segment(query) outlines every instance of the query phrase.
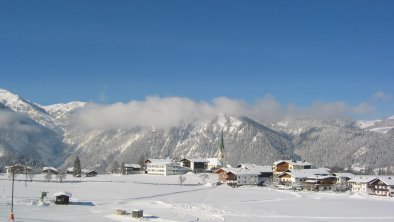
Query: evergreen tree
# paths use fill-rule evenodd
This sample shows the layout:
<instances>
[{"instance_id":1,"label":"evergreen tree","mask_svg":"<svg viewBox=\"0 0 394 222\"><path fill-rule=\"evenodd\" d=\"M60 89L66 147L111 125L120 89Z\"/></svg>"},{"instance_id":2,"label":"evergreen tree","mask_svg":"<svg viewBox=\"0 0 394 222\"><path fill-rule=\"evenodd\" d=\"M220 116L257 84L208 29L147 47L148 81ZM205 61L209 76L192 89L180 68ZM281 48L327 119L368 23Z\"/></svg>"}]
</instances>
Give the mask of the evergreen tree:
<instances>
[{"instance_id":1,"label":"evergreen tree","mask_svg":"<svg viewBox=\"0 0 394 222\"><path fill-rule=\"evenodd\" d=\"M119 165L118 161L114 160L112 163L111 168L111 173L113 174L115 174L119 173Z\"/></svg>"},{"instance_id":2,"label":"evergreen tree","mask_svg":"<svg viewBox=\"0 0 394 222\"><path fill-rule=\"evenodd\" d=\"M81 165L79 157L77 156L75 160L74 159L73 170L73 176L76 177L81 177L82 172L81 167Z\"/></svg>"},{"instance_id":3,"label":"evergreen tree","mask_svg":"<svg viewBox=\"0 0 394 222\"><path fill-rule=\"evenodd\" d=\"M121 162L120 171L121 174L126 174L126 170L125 163L123 162Z\"/></svg>"},{"instance_id":4,"label":"evergreen tree","mask_svg":"<svg viewBox=\"0 0 394 222\"><path fill-rule=\"evenodd\" d=\"M138 160L138 163L140 166L141 171L145 171L145 159L146 161L144 154L141 154L141 155Z\"/></svg>"}]
</instances>

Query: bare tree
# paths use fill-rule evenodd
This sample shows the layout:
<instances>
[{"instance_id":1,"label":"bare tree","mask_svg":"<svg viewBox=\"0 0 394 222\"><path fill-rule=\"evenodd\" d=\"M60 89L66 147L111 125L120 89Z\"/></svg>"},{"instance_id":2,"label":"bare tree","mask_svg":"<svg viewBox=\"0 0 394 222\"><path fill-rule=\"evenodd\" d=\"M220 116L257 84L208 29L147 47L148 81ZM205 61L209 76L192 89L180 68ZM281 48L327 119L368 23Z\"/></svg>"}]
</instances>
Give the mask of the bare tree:
<instances>
[{"instance_id":1,"label":"bare tree","mask_svg":"<svg viewBox=\"0 0 394 222\"><path fill-rule=\"evenodd\" d=\"M179 175L178 179L179 185L180 183L181 187L186 180L186 177L183 175Z\"/></svg>"},{"instance_id":2,"label":"bare tree","mask_svg":"<svg viewBox=\"0 0 394 222\"><path fill-rule=\"evenodd\" d=\"M199 177L205 185L205 183L206 183L209 178L208 174L204 173L203 173L199 175Z\"/></svg>"},{"instance_id":3,"label":"bare tree","mask_svg":"<svg viewBox=\"0 0 394 222\"><path fill-rule=\"evenodd\" d=\"M67 175L65 171L64 170L60 170L58 174L57 173L56 177L59 181L61 184L64 180L65 178L66 180Z\"/></svg>"},{"instance_id":4,"label":"bare tree","mask_svg":"<svg viewBox=\"0 0 394 222\"><path fill-rule=\"evenodd\" d=\"M46 182L50 182L50 181L52 178L52 172L49 170L48 170L44 177Z\"/></svg>"},{"instance_id":5,"label":"bare tree","mask_svg":"<svg viewBox=\"0 0 394 222\"><path fill-rule=\"evenodd\" d=\"M28 179L29 177L30 182L32 182L35 176L35 173L32 171L30 171L27 175Z\"/></svg>"}]
</instances>

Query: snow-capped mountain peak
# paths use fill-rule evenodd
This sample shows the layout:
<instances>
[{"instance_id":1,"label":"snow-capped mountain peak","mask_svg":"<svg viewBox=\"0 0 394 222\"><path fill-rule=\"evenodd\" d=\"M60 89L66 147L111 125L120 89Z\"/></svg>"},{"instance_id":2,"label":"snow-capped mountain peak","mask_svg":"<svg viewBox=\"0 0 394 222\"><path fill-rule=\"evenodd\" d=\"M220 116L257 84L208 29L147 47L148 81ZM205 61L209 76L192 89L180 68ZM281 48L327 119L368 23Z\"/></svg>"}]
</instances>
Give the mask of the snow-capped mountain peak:
<instances>
[{"instance_id":1,"label":"snow-capped mountain peak","mask_svg":"<svg viewBox=\"0 0 394 222\"><path fill-rule=\"evenodd\" d=\"M87 103L85 102L77 101L73 101L68 103L63 103L46 106L43 107L48 113L59 121L60 121L64 124L68 124L69 122L69 118L70 116L74 111L87 105Z\"/></svg>"},{"instance_id":2,"label":"snow-capped mountain peak","mask_svg":"<svg viewBox=\"0 0 394 222\"><path fill-rule=\"evenodd\" d=\"M0 102L6 107L13 111L25 114L38 123L43 126L55 130L59 130L56 121L52 116L48 114L42 106L29 101L11 92L4 89L0 89Z\"/></svg>"}]
</instances>

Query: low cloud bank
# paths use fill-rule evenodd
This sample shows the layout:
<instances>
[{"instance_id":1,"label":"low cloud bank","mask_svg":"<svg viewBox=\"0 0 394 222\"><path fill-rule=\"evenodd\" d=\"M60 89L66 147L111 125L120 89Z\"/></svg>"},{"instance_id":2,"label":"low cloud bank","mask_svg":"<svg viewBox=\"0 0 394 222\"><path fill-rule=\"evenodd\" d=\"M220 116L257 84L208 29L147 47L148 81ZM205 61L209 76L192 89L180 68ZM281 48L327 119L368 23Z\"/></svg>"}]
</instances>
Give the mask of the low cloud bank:
<instances>
[{"instance_id":1,"label":"low cloud bank","mask_svg":"<svg viewBox=\"0 0 394 222\"><path fill-rule=\"evenodd\" d=\"M274 122L286 119L311 118L320 119L347 119L356 114L371 112L373 108L371 105L363 103L356 106L352 106L344 102L336 102L330 103L316 102L308 106L300 106L293 104L283 105L272 97L266 96L252 104L239 100L223 97L216 98L211 101L196 101L188 98L178 97L148 97L144 100L140 101L131 101L128 103L118 103L107 105L92 103L72 115L72 123L80 127L113 129L138 127L153 127L164 128L175 127L185 123L210 119L221 113L236 116L246 116L261 123Z\"/></svg>"},{"instance_id":2,"label":"low cloud bank","mask_svg":"<svg viewBox=\"0 0 394 222\"><path fill-rule=\"evenodd\" d=\"M20 132L35 132L39 129L30 124L30 120L29 119L26 115L19 113L11 111L4 110L0 110L0 130L3 129L7 130L12 130Z\"/></svg>"}]
</instances>

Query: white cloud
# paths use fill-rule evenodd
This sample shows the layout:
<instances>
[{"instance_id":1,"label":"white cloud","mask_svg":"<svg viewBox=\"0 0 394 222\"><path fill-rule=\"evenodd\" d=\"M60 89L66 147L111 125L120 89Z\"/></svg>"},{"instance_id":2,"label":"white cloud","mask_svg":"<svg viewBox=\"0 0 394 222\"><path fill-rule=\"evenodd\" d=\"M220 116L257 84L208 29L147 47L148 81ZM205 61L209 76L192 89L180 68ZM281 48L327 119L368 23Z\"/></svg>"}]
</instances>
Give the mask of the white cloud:
<instances>
[{"instance_id":1,"label":"white cloud","mask_svg":"<svg viewBox=\"0 0 394 222\"><path fill-rule=\"evenodd\" d=\"M372 99L376 101L387 101L391 100L392 96L381 91L380 91L376 92L376 93L372 95Z\"/></svg>"},{"instance_id":2,"label":"white cloud","mask_svg":"<svg viewBox=\"0 0 394 222\"><path fill-rule=\"evenodd\" d=\"M353 111L356 113L364 114L373 112L374 110L375 112L375 107L371 105L367 102L364 102L358 105L353 108Z\"/></svg>"},{"instance_id":3,"label":"white cloud","mask_svg":"<svg viewBox=\"0 0 394 222\"><path fill-rule=\"evenodd\" d=\"M4 110L0 110L0 128L4 128L8 130L10 129L18 131L29 132L37 131L39 129L28 123L29 122L29 118L23 114L15 112Z\"/></svg>"},{"instance_id":4,"label":"white cloud","mask_svg":"<svg viewBox=\"0 0 394 222\"><path fill-rule=\"evenodd\" d=\"M106 105L100 104L91 104L77 112L73 116L73 123L79 126L90 128L131 128L136 126L147 127L154 126L160 128L168 128L195 121L201 121L213 118L217 114L222 113L237 116L246 116L261 122L275 122L287 118L293 119L302 118L335 119L340 119L349 118L353 113L362 112L368 108L365 104L353 107L343 102L323 103L325 102L316 102L308 106L298 106L294 104L284 105L277 101L271 96L266 96L252 104L244 101L225 97L216 98L211 101L196 101L188 98L178 97L148 97L144 100L140 101L131 101L128 103L118 103Z\"/></svg>"}]
</instances>

